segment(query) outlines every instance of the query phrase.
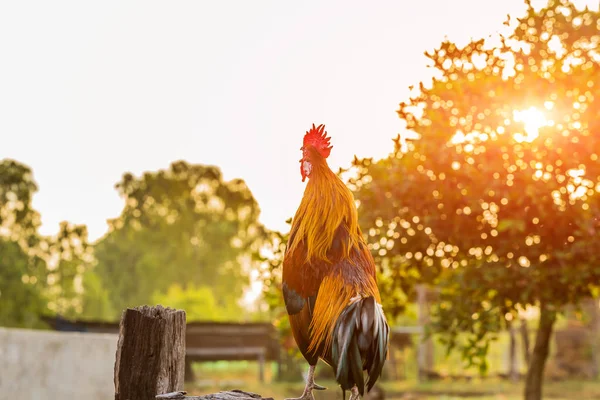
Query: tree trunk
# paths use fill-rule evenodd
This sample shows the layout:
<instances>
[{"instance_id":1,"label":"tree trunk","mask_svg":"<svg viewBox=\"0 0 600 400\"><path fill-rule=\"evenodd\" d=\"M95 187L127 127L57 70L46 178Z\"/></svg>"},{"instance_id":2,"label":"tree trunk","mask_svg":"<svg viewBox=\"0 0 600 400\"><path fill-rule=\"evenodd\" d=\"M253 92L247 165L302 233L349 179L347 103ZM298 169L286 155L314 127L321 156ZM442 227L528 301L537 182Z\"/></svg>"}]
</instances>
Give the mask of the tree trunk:
<instances>
[{"instance_id":1,"label":"tree trunk","mask_svg":"<svg viewBox=\"0 0 600 400\"><path fill-rule=\"evenodd\" d=\"M551 337L554 323L556 319L556 312L542 304L540 308L540 318L538 330L536 335L536 339L527 374L524 400L542 400L542 389L544 369L548 357Z\"/></svg>"},{"instance_id":2,"label":"tree trunk","mask_svg":"<svg viewBox=\"0 0 600 400\"><path fill-rule=\"evenodd\" d=\"M598 379L600 370L600 359L599 354L600 346L600 304L598 299L590 299L585 302L590 318L590 328L592 340L591 339L592 357L592 362L591 375L594 379Z\"/></svg>"},{"instance_id":3,"label":"tree trunk","mask_svg":"<svg viewBox=\"0 0 600 400\"><path fill-rule=\"evenodd\" d=\"M430 322L429 305L427 301L427 287L423 284L419 284L416 288L417 293L418 311L418 321L423 333L420 334L417 351L418 375L419 382L427 380L429 375L433 369L433 341L431 337L425 339L424 330L425 332L425 326Z\"/></svg>"},{"instance_id":4,"label":"tree trunk","mask_svg":"<svg viewBox=\"0 0 600 400\"><path fill-rule=\"evenodd\" d=\"M511 381L516 382L519 380L519 374L517 361L516 340L517 334L516 329L513 323L510 323L509 326L510 342L509 353L509 371L508 376Z\"/></svg>"},{"instance_id":5,"label":"tree trunk","mask_svg":"<svg viewBox=\"0 0 600 400\"><path fill-rule=\"evenodd\" d=\"M528 366L530 362L530 346L528 329L527 320L523 318L521 321L520 329L522 342L523 359L526 365Z\"/></svg>"}]
</instances>

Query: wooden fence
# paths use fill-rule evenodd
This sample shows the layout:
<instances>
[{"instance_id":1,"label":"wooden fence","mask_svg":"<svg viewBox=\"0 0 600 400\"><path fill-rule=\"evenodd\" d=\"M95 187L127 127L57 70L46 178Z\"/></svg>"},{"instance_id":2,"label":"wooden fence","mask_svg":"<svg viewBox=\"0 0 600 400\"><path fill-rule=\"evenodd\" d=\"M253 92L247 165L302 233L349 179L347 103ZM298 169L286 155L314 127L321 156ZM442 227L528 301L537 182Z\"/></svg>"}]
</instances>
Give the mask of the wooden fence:
<instances>
[{"instance_id":1,"label":"wooden fence","mask_svg":"<svg viewBox=\"0 0 600 400\"><path fill-rule=\"evenodd\" d=\"M185 336L185 375L186 381L193 381L194 377L191 362L203 361L240 360L257 361L259 365L259 380L264 383L265 364L268 360L277 362L279 375L280 363L280 346L275 328L269 323L230 323L208 322L187 322ZM120 329L118 322L106 322L87 320L69 320L58 317L44 317L44 319L54 330L61 331L93 332L98 333L119 333Z\"/></svg>"}]
</instances>

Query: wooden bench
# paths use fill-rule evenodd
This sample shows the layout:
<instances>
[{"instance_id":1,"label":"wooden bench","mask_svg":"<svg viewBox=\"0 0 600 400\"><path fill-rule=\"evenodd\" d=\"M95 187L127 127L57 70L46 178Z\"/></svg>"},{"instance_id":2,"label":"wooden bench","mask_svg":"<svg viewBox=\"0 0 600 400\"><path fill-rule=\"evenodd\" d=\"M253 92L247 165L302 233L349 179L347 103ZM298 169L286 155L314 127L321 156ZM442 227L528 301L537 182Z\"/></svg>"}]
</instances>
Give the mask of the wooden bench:
<instances>
[{"instance_id":1,"label":"wooden bench","mask_svg":"<svg viewBox=\"0 0 600 400\"><path fill-rule=\"evenodd\" d=\"M279 367L280 359L280 347L277 337L277 332L271 323L228 323L206 322L189 322L186 328L186 368L190 369L190 363L196 361L218 361L222 360L231 361L240 360L257 361L259 365L259 380L264 383L265 361L276 361Z\"/></svg>"}]
</instances>

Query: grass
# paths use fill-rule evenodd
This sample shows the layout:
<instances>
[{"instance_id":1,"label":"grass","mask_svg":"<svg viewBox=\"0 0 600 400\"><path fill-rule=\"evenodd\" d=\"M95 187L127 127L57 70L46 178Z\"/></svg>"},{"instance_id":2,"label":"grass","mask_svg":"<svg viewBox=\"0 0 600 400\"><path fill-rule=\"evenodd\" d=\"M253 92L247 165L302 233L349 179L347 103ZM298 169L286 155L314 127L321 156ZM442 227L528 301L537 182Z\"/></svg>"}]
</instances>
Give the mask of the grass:
<instances>
[{"instance_id":1,"label":"grass","mask_svg":"<svg viewBox=\"0 0 600 400\"><path fill-rule=\"evenodd\" d=\"M269 364L265 371L266 383L258 382L258 365L253 362L217 362L196 364L195 369L197 380L193 385L186 385L187 393L197 395L217 392L222 390L241 389L261 394L266 397L272 397L276 400L281 400L287 397L296 397L301 394L304 386L302 382L291 383L274 381L276 368L274 364ZM489 379L473 379L469 382L448 380L420 383L412 379L393 382L382 382L382 386L386 392L386 399L409 400L522 400L523 383L514 384L490 377ZM600 399L600 381L568 381L556 382L548 381L544 388L544 399L555 400L589 400ZM341 391L333 381L317 381L330 389L323 392L315 392L315 400L335 400L342 399Z\"/></svg>"},{"instance_id":2,"label":"grass","mask_svg":"<svg viewBox=\"0 0 600 400\"><path fill-rule=\"evenodd\" d=\"M416 395L415 399L424 400L440 399L501 400L521 400L524 386L522 382L515 384L497 379L487 379L483 380L475 380L468 383L452 381L443 381L423 383L419 384L414 382L387 383L383 386L391 393L412 393ZM561 382L547 382L544 386L544 399L560 400L587 399L600 399L600 382L592 381L563 381ZM460 396L461 393L469 396Z\"/></svg>"}]
</instances>

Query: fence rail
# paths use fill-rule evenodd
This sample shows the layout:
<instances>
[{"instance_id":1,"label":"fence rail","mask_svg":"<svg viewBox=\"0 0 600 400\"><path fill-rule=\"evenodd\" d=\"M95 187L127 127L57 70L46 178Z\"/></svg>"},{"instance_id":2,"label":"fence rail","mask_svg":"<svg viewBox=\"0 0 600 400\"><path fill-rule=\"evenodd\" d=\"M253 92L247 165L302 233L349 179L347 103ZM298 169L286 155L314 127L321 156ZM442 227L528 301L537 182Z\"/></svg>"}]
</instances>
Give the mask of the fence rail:
<instances>
[{"instance_id":1,"label":"fence rail","mask_svg":"<svg viewBox=\"0 0 600 400\"><path fill-rule=\"evenodd\" d=\"M268 360L277 362L279 375L281 369L280 348L277 332L271 323L251 323L207 322L193 321L186 324L185 341L186 365L186 381L193 381L194 377L191 363L196 362L221 361L257 361L259 365L258 378L262 383L265 378L265 365ZM119 323L88 320L69 320L58 317L44 317L45 321L56 331L70 331L119 334Z\"/></svg>"}]
</instances>

